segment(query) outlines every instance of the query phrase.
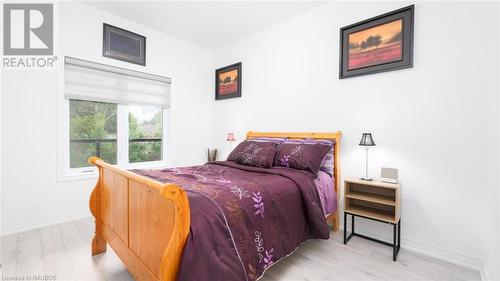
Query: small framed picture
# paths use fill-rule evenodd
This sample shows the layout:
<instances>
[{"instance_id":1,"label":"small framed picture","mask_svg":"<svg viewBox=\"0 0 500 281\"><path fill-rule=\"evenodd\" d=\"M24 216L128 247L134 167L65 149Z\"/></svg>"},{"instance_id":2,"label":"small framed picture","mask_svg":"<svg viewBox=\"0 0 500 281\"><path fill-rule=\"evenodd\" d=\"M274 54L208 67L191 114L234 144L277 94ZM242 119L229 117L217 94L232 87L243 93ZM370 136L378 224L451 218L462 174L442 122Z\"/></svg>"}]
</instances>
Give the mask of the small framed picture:
<instances>
[{"instance_id":1,"label":"small framed picture","mask_svg":"<svg viewBox=\"0 0 500 281\"><path fill-rule=\"evenodd\" d=\"M103 56L106 57L118 60L132 63L144 66L146 65L146 37L120 28L104 23L103 26Z\"/></svg>"},{"instance_id":2,"label":"small framed picture","mask_svg":"<svg viewBox=\"0 0 500 281\"><path fill-rule=\"evenodd\" d=\"M242 66L241 62L240 62L221 68L217 69L215 72L215 99L218 100L233 98L237 97L241 97L241 76Z\"/></svg>"},{"instance_id":3,"label":"small framed picture","mask_svg":"<svg viewBox=\"0 0 500 281\"><path fill-rule=\"evenodd\" d=\"M407 68L413 67L413 34L414 12L414 4L407 7L397 10L372 18L341 28L340 33L340 70L339 79Z\"/></svg>"}]
</instances>

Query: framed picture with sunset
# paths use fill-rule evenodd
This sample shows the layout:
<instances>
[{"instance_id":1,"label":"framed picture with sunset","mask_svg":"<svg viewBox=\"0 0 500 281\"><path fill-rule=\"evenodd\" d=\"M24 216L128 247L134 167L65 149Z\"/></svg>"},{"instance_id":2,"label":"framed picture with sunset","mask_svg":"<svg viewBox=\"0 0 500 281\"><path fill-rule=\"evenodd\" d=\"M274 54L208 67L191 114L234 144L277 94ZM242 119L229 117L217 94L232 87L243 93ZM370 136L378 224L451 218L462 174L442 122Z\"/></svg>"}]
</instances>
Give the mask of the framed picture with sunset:
<instances>
[{"instance_id":1,"label":"framed picture with sunset","mask_svg":"<svg viewBox=\"0 0 500 281\"><path fill-rule=\"evenodd\" d=\"M215 77L216 90L215 91L215 99L218 100L226 99L230 98L241 97L241 62L239 62L216 70Z\"/></svg>"},{"instance_id":2,"label":"framed picture with sunset","mask_svg":"<svg viewBox=\"0 0 500 281\"><path fill-rule=\"evenodd\" d=\"M340 33L340 79L345 78L407 68L413 67L413 37L414 5L406 7L341 28Z\"/></svg>"}]
</instances>

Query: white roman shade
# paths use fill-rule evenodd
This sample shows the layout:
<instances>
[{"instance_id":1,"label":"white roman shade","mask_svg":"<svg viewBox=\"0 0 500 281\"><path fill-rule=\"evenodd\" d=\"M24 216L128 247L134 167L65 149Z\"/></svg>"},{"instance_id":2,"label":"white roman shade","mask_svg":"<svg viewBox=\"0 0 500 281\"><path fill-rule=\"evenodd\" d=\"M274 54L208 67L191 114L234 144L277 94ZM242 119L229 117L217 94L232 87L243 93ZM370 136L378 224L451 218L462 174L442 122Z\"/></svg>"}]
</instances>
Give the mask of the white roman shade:
<instances>
[{"instance_id":1,"label":"white roman shade","mask_svg":"<svg viewBox=\"0 0 500 281\"><path fill-rule=\"evenodd\" d=\"M170 104L170 89L171 79L166 77L100 64L68 57L65 57L65 99L73 99L106 102L125 104L139 104L159 106L164 108L168 108Z\"/></svg>"}]
</instances>

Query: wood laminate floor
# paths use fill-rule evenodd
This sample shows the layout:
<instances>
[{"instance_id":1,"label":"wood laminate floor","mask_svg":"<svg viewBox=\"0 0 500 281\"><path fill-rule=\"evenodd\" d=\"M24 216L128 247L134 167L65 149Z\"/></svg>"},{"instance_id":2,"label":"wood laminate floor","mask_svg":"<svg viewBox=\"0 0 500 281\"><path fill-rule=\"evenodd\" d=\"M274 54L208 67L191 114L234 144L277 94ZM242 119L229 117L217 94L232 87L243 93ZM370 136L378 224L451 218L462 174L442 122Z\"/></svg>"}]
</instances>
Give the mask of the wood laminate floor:
<instances>
[{"instance_id":1,"label":"wood laminate floor","mask_svg":"<svg viewBox=\"0 0 500 281\"><path fill-rule=\"evenodd\" d=\"M267 271L260 281L305 281L350 280L354 281L369 280L448 280L452 281L481 280L479 272L450 263L401 249L397 262L392 262L392 248L359 238L355 237L346 245L342 245L340 232L331 235L330 240L312 240L305 243L290 256L282 260ZM53 278L48 280L85 280L130 281L134 280L120 260L109 246L106 253L92 257L90 253L90 242L93 236L94 228L93 221L89 218L38 229L18 234L2 237L2 281L9 277L19 276L47 275Z\"/></svg>"}]
</instances>

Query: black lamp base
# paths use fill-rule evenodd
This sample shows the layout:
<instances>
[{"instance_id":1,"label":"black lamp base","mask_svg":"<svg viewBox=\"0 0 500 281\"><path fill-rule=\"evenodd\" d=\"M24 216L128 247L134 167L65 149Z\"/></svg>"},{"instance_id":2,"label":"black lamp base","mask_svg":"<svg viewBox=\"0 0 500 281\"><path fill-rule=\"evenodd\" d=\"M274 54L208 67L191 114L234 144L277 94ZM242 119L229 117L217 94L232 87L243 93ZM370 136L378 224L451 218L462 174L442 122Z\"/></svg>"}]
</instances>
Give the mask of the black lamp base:
<instances>
[{"instance_id":1,"label":"black lamp base","mask_svg":"<svg viewBox=\"0 0 500 281\"><path fill-rule=\"evenodd\" d=\"M368 181L373 181L373 178L361 177L361 180Z\"/></svg>"}]
</instances>

